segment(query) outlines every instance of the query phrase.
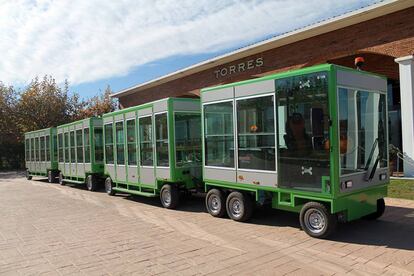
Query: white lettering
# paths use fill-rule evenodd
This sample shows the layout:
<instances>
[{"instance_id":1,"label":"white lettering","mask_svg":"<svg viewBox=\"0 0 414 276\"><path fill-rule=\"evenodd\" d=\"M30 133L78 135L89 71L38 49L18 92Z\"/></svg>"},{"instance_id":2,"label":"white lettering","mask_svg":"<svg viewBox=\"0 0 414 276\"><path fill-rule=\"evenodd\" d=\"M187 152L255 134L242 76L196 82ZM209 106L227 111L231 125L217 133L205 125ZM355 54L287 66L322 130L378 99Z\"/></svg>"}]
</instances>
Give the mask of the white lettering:
<instances>
[{"instance_id":1,"label":"white lettering","mask_svg":"<svg viewBox=\"0 0 414 276\"><path fill-rule=\"evenodd\" d=\"M257 67L260 67L264 65L263 57L259 57L259 58L249 60L245 62L240 63L236 65L232 65L227 67L224 67L214 71L215 76L217 79L221 77L225 77L225 76L243 72L247 70L251 70Z\"/></svg>"},{"instance_id":2,"label":"white lettering","mask_svg":"<svg viewBox=\"0 0 414 276\"><path fill-rule=\"evenodd\" d=\"M256 67L259 67L263 66L263 59L264 58L260 57L256 59Z\"/></svg>"},{"instance_id":3,"label":"white lettering","mask_svg":"<svg viewBox=\"0 0 414 276\"><path fill-rule=\"evenodd\" d=\"M249 70L254 68L255 67L253 63L255 61L253 60L249 60L247 63L247 69Z\"/></svg>"}]
</instances>

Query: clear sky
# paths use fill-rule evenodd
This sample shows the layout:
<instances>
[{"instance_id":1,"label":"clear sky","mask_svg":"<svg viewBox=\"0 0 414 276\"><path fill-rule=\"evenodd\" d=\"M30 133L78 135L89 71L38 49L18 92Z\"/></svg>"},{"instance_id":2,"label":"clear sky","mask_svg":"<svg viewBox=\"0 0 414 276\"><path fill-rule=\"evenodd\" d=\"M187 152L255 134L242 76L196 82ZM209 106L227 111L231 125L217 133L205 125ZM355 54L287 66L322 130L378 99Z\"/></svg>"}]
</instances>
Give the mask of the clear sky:
<instances>
[{"instance_id":1,"label":"clear sky","mask_svg":"<svg viewBox=\"0 0 414 276\"><path fill-rule=\"evenodd\" d=\"M6 84L24 88L35 76L52 75L60 84L68 78L71 92L77 92L83 97L89 97L97 94L109 84L115 92L158 77L193 64L246 45L378 2L373 0L219 0L129 0L119 1L87 0L22 0L6 1L0 0L0 51L2 55L0 62L0 81Z\"/></svg>"}]
</instances>

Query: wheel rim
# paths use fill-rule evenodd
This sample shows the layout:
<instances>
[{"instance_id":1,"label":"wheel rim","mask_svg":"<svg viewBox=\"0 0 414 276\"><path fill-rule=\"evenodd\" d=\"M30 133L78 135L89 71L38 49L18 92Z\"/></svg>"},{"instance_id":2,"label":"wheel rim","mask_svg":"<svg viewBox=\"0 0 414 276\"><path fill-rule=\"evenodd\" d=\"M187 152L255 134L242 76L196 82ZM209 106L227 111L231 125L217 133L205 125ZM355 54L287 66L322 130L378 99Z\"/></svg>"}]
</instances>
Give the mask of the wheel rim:
<instances>
[{"instance_id":1,"label":"wheel rim","mask_svg":"<svg viewBox=\"0 0 414 276\"><path fill-rule=\"evenodd\" d=\"M105 183L105 188L107 193L110 193L112 190L112 185L110 180L106 180Z\"/></svg>"},{"instance_id":2,"label":"wheel rim","mask_svg":"<svg viewBox=\"0 0 414 276\"><path fill-rule=\"evenodd\" d=\"M163 193L163 201L167 206L170 205L171 201L171 195L170 191L166 190L164 190Z\"/></svg>"},{"instance_id":3,"label":"wheel rim","mask_svg":"<svg viewBox=\"0 0 414 276\"><path fill-rule=\"evenodd\" d=\"M325 217L321 211L313 208L306 212L304 221L306 226L309 231L315 234L318 234L322 232L326 227L326 222Z\"/></svg>"},{"instance_id":4,"label":"wheel rim","mask_svg":"<svg viewBox=\"0 0 414 276\"><path fill-rule=\"evenodd\" d=\"M220 211L221 207L221 202L218 196L216 195L211 195L209 202L209 208L212 212L217 213Z\"/></svg>"},{"instance_id":5,"label":"wheel rim","mask_svg":"<svg viewBox=\"0 0 414 276\"><path fill-rule=\"evenodd\" d=\"M87 180L87 186L88 190L91 190L92 186L92 182L91 177L88 177Z\"/></svg>"},{"instance_id":6,"label":"wheel rim","mask_svg":"<svg viewBox=\"0 0 414 276\"><path fill-rule=\"evenodd\" d=\"M242 208L243 210L242 203L241 204L240 200L236 199L232 201L231 206L231 210L234 217L240 217L242 213Z\"/></svg>"}]
</instances>

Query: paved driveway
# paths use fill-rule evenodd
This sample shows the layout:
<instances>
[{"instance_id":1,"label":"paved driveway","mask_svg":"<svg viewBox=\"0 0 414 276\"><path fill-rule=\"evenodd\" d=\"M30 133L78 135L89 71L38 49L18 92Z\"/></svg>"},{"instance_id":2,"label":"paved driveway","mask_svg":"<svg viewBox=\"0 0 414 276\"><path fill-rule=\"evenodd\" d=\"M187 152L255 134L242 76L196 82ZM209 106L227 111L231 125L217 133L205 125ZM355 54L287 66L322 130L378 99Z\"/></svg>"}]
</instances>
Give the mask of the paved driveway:
<instances>
[{"instance_id":1,"label":"paved driveway","mask_svg":"<svg viewBox=\"0 0 414 276\"><path fill-rule=\"evenodd\" d=\"M382 219L374 222L358 221L341 226L340 231L329 240L312 239L299 229L297 215L275 210L258 210L250 223L239 223L226 219L213 218L205 211L203 198L191 198L176 211L161 208L158 198L152 199L122 195L111 197L102 192L89 192L79 187L61 186L38 180L28 181L18 175L2 173L0 177L0 274L56 274L113 275L121 274L158 275L232 274L243 275L340 275L348 273L354 275L414 275L414 201L387 199L388 208Z\"/></svg>"}]
</instances>

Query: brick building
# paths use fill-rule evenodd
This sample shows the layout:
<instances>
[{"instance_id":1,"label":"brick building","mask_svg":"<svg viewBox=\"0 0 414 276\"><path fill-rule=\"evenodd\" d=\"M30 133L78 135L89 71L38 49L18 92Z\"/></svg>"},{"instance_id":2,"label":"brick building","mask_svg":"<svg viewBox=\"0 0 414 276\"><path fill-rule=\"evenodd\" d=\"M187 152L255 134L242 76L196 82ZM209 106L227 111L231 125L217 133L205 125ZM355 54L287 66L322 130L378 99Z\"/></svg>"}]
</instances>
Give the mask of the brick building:
<instances>
[{"instance_id":1,"label":"brick building","mask_svg":"<svg viewBox=\"0 0 414 276\"><path fill-rule=\"evenodd\" d=\"M356 56L361 56L365 58L364 70L385 75L389 78L388 93L388 100L390 115L390 142L400 148L410 156L414 158L414 44L414 0L386 0L371 6L361 9L260 42L197 64L150 81L121 91L111 96L119 99L121 108L132 106L167 97L198 97L201 89L206 87L259 77L278 72L324 63L332 63L352 67ZM414 166L406 164L404 174L414 176Z\"/></svg>"}]
</instances>

